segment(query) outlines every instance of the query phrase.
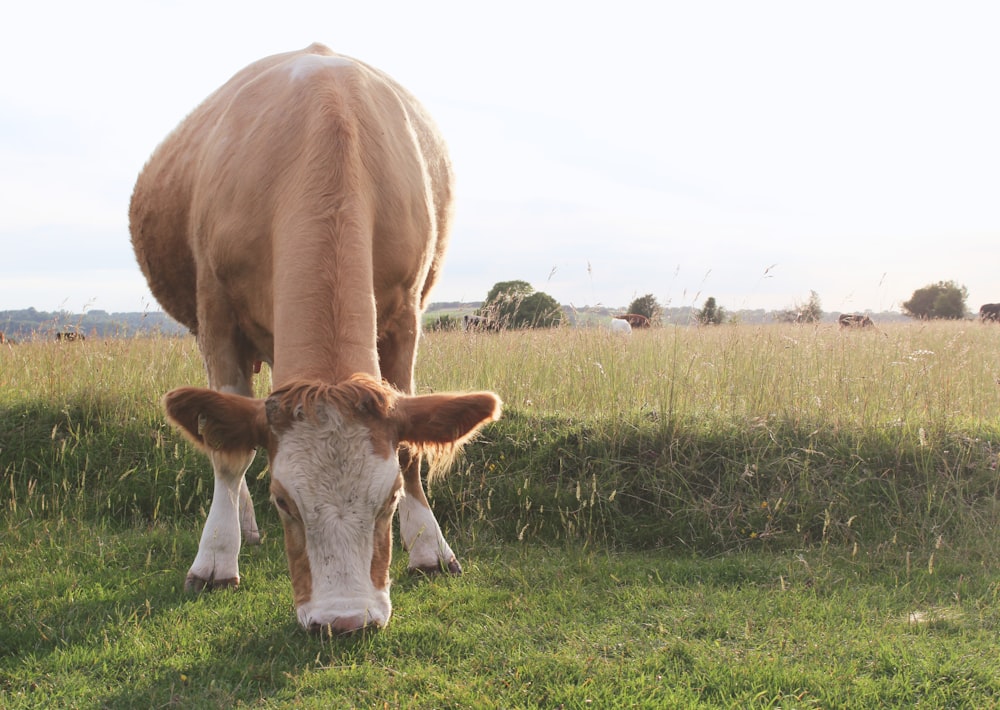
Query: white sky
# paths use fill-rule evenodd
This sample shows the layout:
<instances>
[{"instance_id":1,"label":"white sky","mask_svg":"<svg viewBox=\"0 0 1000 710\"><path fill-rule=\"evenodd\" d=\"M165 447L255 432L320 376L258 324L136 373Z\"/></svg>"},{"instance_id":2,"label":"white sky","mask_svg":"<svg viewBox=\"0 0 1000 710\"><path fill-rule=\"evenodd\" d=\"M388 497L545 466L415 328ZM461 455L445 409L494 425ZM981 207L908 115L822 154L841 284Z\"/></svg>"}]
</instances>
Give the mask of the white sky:
<instances>
[{"instance_id":1,"label":"white sky","mask_svg":"<svg viewBox=\"0 0 1000 710\"><path fill-rule=\"evenodd\" d=\"M481 300L497 281L523 279L565 304L621 306L648 292L668 306L699 305L710 295L728 309L789 307L816 290L826 311L897 309L918 287L949 278L968 287L970 308L1000 299L1000 2L744 2L434 2L187 1L59 2L34 1L6 9L0 41L0 308L158 310L135 263L127 231L128 202L136 175L156 145L194 106L248 62L317 41L385 69L418 96L434 115L449 143L458 178L457 218L443 277L431 300Z\"/></svg>"}]
</instances>

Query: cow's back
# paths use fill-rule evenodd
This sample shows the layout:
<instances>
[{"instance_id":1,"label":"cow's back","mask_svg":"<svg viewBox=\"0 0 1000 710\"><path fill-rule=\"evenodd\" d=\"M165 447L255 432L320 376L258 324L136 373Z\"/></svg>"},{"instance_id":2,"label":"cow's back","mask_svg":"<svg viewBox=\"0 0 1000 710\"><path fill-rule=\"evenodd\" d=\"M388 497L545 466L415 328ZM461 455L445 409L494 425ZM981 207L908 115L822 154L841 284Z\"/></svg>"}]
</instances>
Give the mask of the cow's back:
<instances>
[{"instance_id":1,"label":"cow's back","mask_svg":"<svg viewBox=\"0 0 1000 710\"><path fill-rule=\"evenodd\" d=\"M379 304L379 320L418 291L422 307L436 275L445 246L451 203L451 172L446 153L433 125L413 98L387 76L355 60L339 57L319 44L302 51L272 56L248 66L202 103L155 151L137 180L130 210L132 240L138 261L154 295L168 313L194 331L198 330L199 283L220 283L246 337L267 357L274 337L274 260L280 248L295 249L297 245L274 245L274 234L285 224L325 219L323 200L338 190L357 190L363 212L370 214L375 270L367 289ZM341 160L325 160L327 147L314 145L325 130L331 106L345 105L354 125L336 127L360 132L355 138L364 149L362 174L344 175ZM334 87L331 77L340 69L352 73L346 100L340 79ZM413 195L430 198L426 210L414 209ZM399 243L416 237L422 241L418 249ZM316 164L323 165L324 175L318 178ZM321 140L337 144L336 135ZM391 292L377 293L386 284Z\"/></svg>"},{"instance_id":2,"label":"cow's back","mask_svg":"<svg viewBox=\"0 0 1000 710\"><path fill-rule=\"evenodd\" d=\"M153 294L168 313L193 331L197 330L195 260L189 234L190 211L195 173L201 159L205 138L224 111L228 102L248 82L280 60L280 55L254 63L237 74L196 108L157 148L138 177L130 203L130 230L136 257Z\"/></svg>"}]
</instances>

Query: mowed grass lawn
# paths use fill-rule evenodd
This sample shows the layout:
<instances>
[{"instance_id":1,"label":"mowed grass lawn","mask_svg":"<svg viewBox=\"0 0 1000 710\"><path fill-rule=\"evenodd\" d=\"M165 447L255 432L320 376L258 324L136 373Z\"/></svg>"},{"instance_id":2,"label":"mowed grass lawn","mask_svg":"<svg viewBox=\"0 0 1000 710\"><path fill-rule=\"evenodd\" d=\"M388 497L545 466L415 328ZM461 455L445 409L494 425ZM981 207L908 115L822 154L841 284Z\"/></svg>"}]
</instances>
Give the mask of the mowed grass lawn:
<instances>
[{"instance_id":1,"label":"mowed grass lawn","mask_svg":"<svg viewBox=\"0 0 1000 710\"><path fill-rule=\"evenodd\" d=\"M249 472L264 543L242 551L240 590L195 596L182 591L212 490L210 465L164 423L158 397L171 387L205 382L192 338L26 343L0 352L0 707L994 707L1000 704L997 465L1000 452L1000 328L963 322L900 325L873 332L786 326L657 329L621 339L594 330L487 334L433 333L423 338L418 369L421 391L490 388L505 398L505 416L468 447L450 475L432 486L432 503L467 572L461 578L408 577L403 551L393 559L393 619L382 632L332 639L306 635L294 619L280 524L269 505L263 455Z\"/></svg>"}]
</instances>

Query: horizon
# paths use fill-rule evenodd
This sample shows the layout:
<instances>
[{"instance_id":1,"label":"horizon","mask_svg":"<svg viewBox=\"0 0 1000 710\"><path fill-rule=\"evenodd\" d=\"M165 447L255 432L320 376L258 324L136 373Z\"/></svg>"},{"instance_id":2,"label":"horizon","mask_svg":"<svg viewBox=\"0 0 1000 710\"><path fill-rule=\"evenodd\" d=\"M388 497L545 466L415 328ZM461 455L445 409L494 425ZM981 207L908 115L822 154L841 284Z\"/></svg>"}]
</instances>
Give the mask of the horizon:
<instances>
[{"instance_id":1,"label":"horizon","mask_svg":"<svg viewBox=\"0 0 1000 710\"><path fill-rule=\"evenodd\" d=\"M28 306L21 308L0 308L0 314L23 312L32 312L45 315L83 317L96 314L119 315L162 315L179 323L167 312L161 308L154 309L114 311L98 308L89 308L79 311L72 311L63 309L51 310ZM431 301L422 313L424 315L443 310L451 310L467 308L474 309L482 305L483 299L473 301ZM878 311L868 309L849 311L820 309L823 316L838 315L846 313L857 313L875 315L896 315L908 318L913 318L900 309L889 309ZM580 306L562 302L559 308L580 311L618 311L627 312L628 304L613 306L598 304L587 304ZM768 309L764 308L748 308L734 309L717 302L716 306L730 313L748 313L752 312L777 313L789 310L789 308ZM705 306L703 301L700 305L672 305L658 304L663 312L673 311L696 310ZM978 311L966 304L968 315L975 316Z\"/></svg>"}]
</instances>

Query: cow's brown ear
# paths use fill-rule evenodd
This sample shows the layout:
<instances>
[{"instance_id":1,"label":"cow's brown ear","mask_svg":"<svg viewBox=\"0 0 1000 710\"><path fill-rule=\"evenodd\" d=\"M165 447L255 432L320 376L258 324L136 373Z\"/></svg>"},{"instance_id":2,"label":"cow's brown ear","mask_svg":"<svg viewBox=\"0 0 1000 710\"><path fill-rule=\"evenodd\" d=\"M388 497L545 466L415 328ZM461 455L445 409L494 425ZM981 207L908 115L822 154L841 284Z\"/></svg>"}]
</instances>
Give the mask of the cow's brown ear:
<instances>
[{"instance_id":1,"label":"cow's brown ear","mask_svg":"<svg viewBox=\"0 0 1000 710\"><path fill-rule=\"evenodd\" d=\"M485 423L499 419L503 402L491 391L458 394L439 394L401 397L397 400L395 414L399 427L400 441L421 446L436 446L459 445L471 436Z\"/></svg>"},{"instance_id":2,"label":"cow's brown ear","mask_svg":"<svg viewBox=\"0 0 1000 710\"><path fill-rule=\"evenodd\" d=\"M194 443L204 451L241 452L268 445L269 431L262 400L201 388L185 387L170 391L163 397L163 404L169 421L176 426Z\"/></svg>"}]
</instances>

